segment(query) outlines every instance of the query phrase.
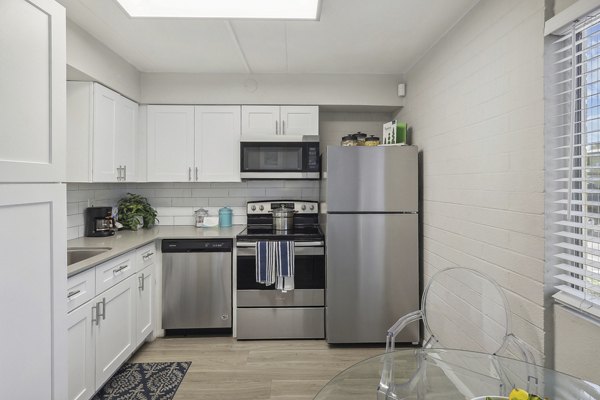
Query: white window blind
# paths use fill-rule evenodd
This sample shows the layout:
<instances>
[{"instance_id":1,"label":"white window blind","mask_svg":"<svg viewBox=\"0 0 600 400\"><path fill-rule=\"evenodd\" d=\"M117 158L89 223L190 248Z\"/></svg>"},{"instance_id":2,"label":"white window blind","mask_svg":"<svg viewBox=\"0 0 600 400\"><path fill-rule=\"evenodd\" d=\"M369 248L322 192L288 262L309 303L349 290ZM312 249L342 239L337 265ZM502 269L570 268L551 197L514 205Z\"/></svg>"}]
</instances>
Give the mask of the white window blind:
<instances>
[{"instance_id":1,"label":"white window blind","mask_svg":"<svg viewBox=\"0 0 600 400\"><path fill-rule=\"evenodd\" d=\"M570 30L553 43L554 50L553 71L551 90L552 101L547 119L553 150L551 175L554 181L553 192L554 249L553 256L557 292L554 296L557 300L588 313L600 316L600 16L594 16L574 24Z\"/></svg>"}]
</instances>

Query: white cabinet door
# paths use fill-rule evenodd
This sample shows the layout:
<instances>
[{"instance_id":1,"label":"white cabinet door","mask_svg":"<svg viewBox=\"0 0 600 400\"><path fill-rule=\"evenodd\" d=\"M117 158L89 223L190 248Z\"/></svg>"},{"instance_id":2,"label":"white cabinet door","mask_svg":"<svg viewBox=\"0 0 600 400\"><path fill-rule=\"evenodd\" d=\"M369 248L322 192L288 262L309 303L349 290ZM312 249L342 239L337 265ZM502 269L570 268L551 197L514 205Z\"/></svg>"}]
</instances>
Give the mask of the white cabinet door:
<instances>
[{"instance_id":1,"label":"white cabinet door","mask_svg":"<svg viewBox=\"0 0 600 400\"><path fill-rule=\"evenodd\" d=\"M239 106L197 106L195 110L195 161L196 165L195 176L196 181L211 182L240 182L240 118L241 112Z\"/></svg>"},{"instance_id":2,"label":"white cabinet door","mask_svg":"<svg viewBox=\"0 0 600 400\"><path fill-rule=\"evenodd\" d=\"M121 181L136 182L136 138L138 115L138 104L120 95L117 102L116 119L116 138L115 157L117 167L121 167Z\"/></svg>"},{"instance_id":3,"label":"white cabinet door","mask_svg":"<svg viewBox=\"0 0 600 400\"><path fill-rule=\"evenodd\" d=\"M192 181L194 177L192 171L194 167L194 106L148 106L147 167L148 182L185 182Z\"/></svg>"},{"instance_id":4,"label":"white cabinet door","mask_svg":"<svg viewBox=\"0 0 600 400\"><path fill-rule=\"evenodd\" d=\"M95 355L94 340L95 316L96 307L94 301L90 301L70 312L67 316L68 358L68 400L89 400L95 392Z\"/></svg>"},{"instance_id":5,"label":"white cabinet door","mask_svg":"<svg viewBox=\"0 0 600 400\"><path fill-rule=\"evenodd\" d=\"M3 326L0 343L0 375L1 397L7 399L48 399L59 400L67 398L67 369L66 282L66 189L64 184L0 184L0 220L2 224L0 231L0 252L2 259L3 274L0 280L0 311Z\"/></svg>"},{"instance_id":6,"label":"white cabinet door","mask_svg":"<svg viewBox=\"0 0 600 400\"><path fill-rule=\"evenodd\" d=\"M117 109L120 95L117 93L101 85L94 83L94 95L93 122L94 126L93 135L93 182L116 182L118 175L115 150L117 146Z\"/></svg>"},{"instance_id":7,"label":"white cabinet door","mask_svg":"<svg viewBox=\"0 0 600 400\"><path fill-rule=\"evenodd\" d=\"M96 390L100 388L106 381L135 350L135 298L134 291L137 287L137 279L134 275L116 285L97 297L100 317L95 334L96 364Z\"/></svg>"},{"instance_id":8,"label":"white cabinet door","mask_svg":"<svg viewBox=\"0 0 600 400\"><path fill-rule=\"evenodd\" d=\"M264 136L279 135L281 132L280 117L280 106L241 106L242 118L242 126L241 130L242 136Z\"/></svg>"},{"instance_id":9,"label":"white cabinet door","mask_svg":"<svg viewBox=\"0 0 600 400\"><path fill-rule=\"evenodd\" d=\"M281 133L284 135L319 135L319 110L318 106L281 106L281 125L282 129Z\"/></svg>"},{"instance_id":10,"label":"white cabinet door","mask_svg":"<svg viewBox=\"0 0 600 400\"><path fill-rule=\"evenodd\" d=\"M93 82L68 81L67 84L67 118L66 167L66 182L92 182L93 122Z\"/></svg>"},{"instance_id":11,"label":"white cabinet door","mask_svg":"<svg viewBox=\"0 0 600 400\"><path fill-rule=\"evenodd\" d=\"M154 264L151 264L136 275L138 283L136 293L137 291L136 306L136 346L142 342L153 330L154 326L153 321L153 315L154 309L153 305L154 297Z\"/></svg>"},{"instance_id":12,"label":"white cabinet door","mask_svg":"<svg viewBox=\"0 0 600 400\"><path fill-rule=\"evenodd\" d=\"M0 48L2 52L0 66L0 182L61 182L65 180L65 153L66 127L65 110L66 102L65 83L66 79L65 32L65 9L53 0L1 0L0 5Z\"/></svg>"}]
</instances>

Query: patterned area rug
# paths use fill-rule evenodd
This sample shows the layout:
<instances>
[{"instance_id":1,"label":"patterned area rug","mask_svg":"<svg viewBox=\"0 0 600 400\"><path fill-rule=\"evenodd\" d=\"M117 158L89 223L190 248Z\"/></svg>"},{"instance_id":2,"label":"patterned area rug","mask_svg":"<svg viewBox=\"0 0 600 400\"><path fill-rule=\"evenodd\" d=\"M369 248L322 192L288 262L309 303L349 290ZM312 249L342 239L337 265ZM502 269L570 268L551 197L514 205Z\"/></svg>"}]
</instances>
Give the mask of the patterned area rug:
<instances>
[{"instance_id":1,"label":"patterned area rug","mask_svg":"<svg viewBox=\"0 0 600 400\"><path fill-rule=\"evenodd\" d=\"M110 379L96 395L92 400L171 400L174 396L178 388L190 366L192 362L163 362L159 363L131 363L123 365L119 371Z\"/></svg>"}]
</instances>

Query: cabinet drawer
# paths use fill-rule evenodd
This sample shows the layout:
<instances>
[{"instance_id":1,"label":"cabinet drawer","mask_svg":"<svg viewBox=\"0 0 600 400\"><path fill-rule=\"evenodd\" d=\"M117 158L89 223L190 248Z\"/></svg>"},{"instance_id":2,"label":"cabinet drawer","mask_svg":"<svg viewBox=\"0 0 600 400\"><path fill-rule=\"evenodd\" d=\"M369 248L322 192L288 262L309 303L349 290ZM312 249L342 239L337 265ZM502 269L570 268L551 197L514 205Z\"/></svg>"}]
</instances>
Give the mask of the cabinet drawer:
<instances>
[{"instance_id":1,"label":"cabinet drawer","mask_svg":"<svg viewBox=\"0 0 600 400\"><path fill-rule=\"evenodd\" d=\"M93 268L68 278L67 283L67 306L69 312L90 300L95 296L95 269Z\"/></svg>"},{"instance_id":2,"label":"cabinet drawer","mask_svg":"<svg viewBox=\"0 0 600 400\"><path fill-rule=\"evenodd\" d=\"M115 258L105 263L96 266L96 293L99 294L130 276L135 272L134 263L135 252L130 252Z\"/></svg>"},{"instance_id":3,"label":"cabinet drawer","mask_svg":"<svg viewBox=\"0 0 600 400\"><path fill-rule=\"evenodd\" d=\"M136 253L135 257L136 261L136 271L138 272L142 270L148 266L154 263L157 256L155 243L154 242L144 246L136 249Z\"/></svg>"}]
</instances>

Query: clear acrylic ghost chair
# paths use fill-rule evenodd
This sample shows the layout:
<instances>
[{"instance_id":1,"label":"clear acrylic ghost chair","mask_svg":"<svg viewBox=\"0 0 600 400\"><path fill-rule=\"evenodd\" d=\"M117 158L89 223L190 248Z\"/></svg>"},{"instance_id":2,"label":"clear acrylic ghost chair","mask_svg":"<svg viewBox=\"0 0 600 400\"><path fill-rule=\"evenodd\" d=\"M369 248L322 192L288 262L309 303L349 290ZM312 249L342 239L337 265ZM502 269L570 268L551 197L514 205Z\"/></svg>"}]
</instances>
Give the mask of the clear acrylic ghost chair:
<instances>
[{"instance_id":1,"label":"clear acrylic ghost chair","mask_svg":"<svg viewBox=\"0 0 600 400\"><path fill-rule=\"evenodd\" d=\"M435 274L430 280L423 294L421 310L410 313L399 319L387 332L386 352L393 352L396 336L409 324L423 320L427 339L422 347L429 347L467 350L521 359L531 364L535 364L535 359L527 344L513 334L511 328L511 314L508 302L502 289L495 281L481 273L467 268L456 267L443 270ZM407 382L400 384L393 384L394 375L392 357L385 360L378 392L378 399L400 399L403 392L411 393L415 389L419 392L418 385L424 384L425 376L424 368L417 368L418 372ZM510 389L510 381L502 370L502 366L498 364L495 371ZM530 374L532 379L536 382L535 374Z\"/></svg>"}]
</instances>

